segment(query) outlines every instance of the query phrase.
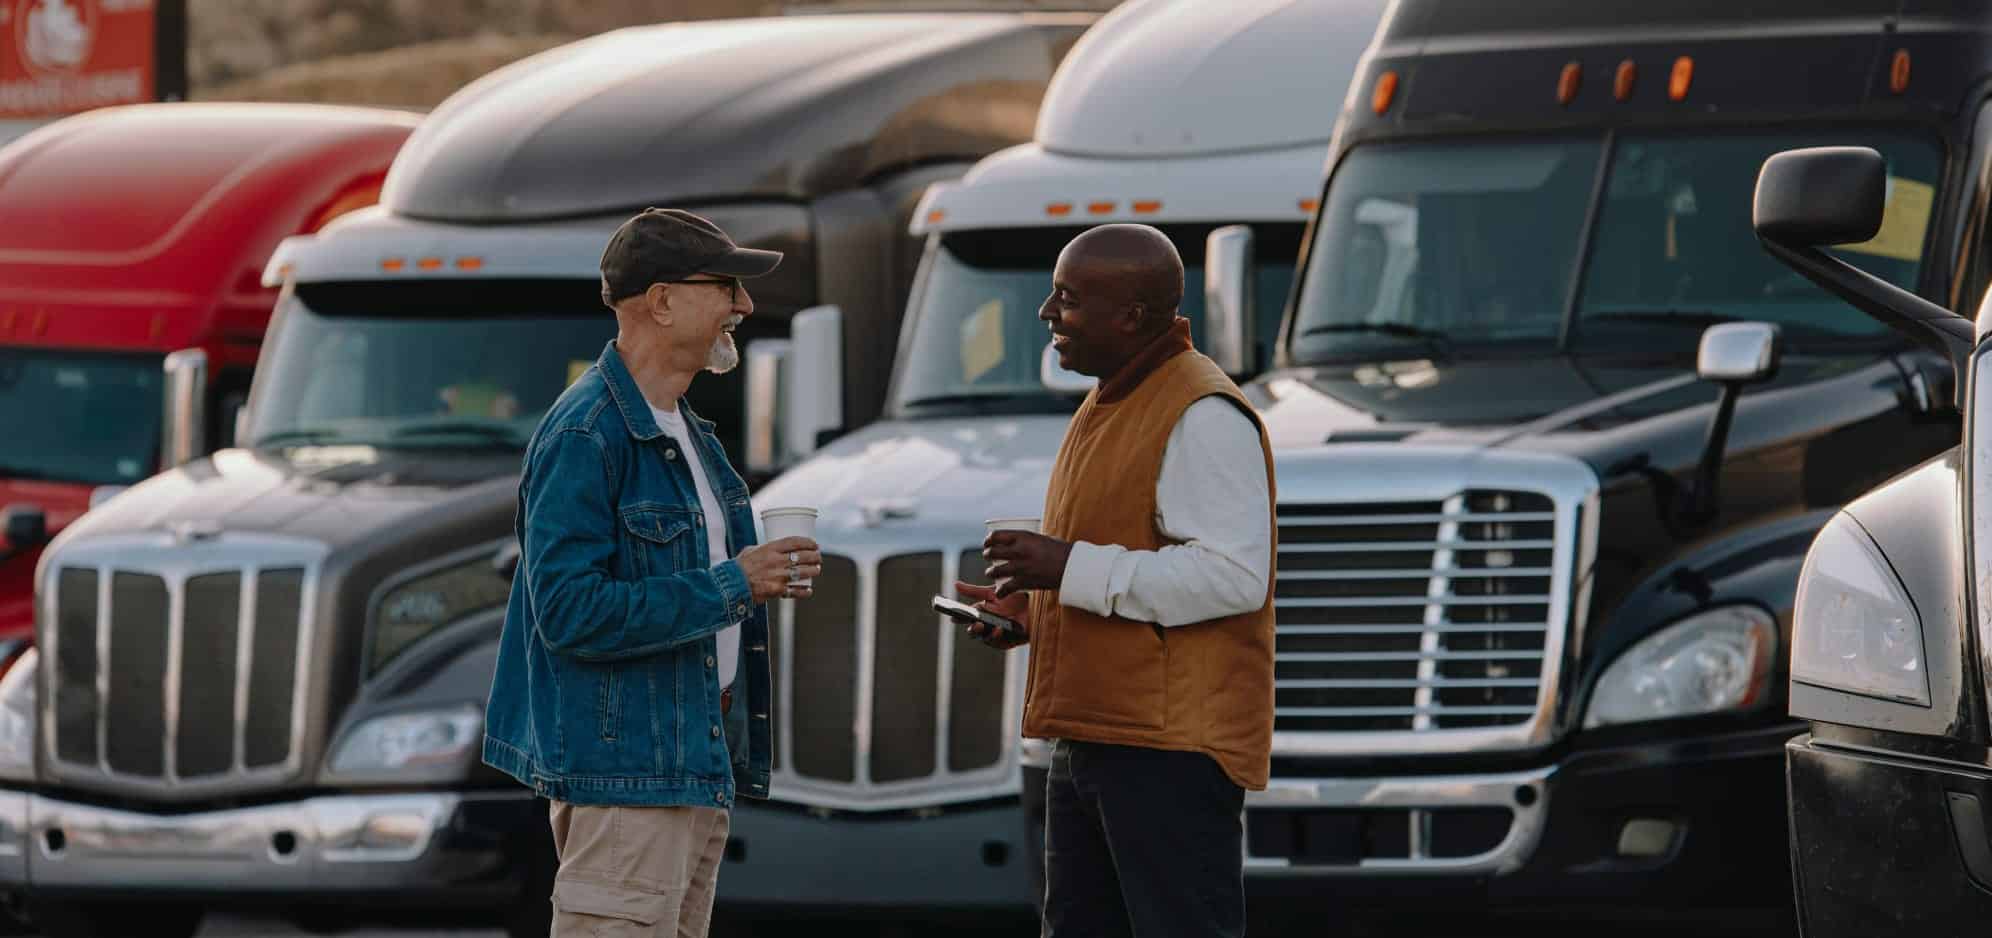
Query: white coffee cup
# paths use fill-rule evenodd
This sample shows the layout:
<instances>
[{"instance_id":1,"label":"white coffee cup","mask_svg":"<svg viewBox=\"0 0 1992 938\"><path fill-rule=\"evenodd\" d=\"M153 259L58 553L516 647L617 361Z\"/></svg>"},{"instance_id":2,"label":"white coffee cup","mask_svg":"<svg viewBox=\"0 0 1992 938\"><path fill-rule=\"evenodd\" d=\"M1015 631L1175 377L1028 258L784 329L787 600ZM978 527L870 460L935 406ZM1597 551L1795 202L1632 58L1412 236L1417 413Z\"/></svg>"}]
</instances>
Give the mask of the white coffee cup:
<instances>
[{"instance_id":1,"label":"white coffee cup","mask_svg":"<svg viewBox=\"0 0 1992 938\"><path fill-rule=\"evenodd\" d=\"M1034 517L1029 518L1008 518L990 519L985 522L986 534L992 534L998 531L1010 530L1040 533L1041 519ZM994 586L999 588L1010 579L1006 577L994 580Z\"/></svg>"},{"instance_id":2,"label":"white coffee cup","mask_svg":"<svg viewBox=\"0 0 1992 938\"><path fill-rule=\"evenodd\" d=\"M803 537L813 539L818 512L815 508L798 506L765 509L761 514L766 542L771 542L789 537ZM792 577L791 582L798 586L807 587L813 585L813 578Z\"/></svg>"}]
</instances>

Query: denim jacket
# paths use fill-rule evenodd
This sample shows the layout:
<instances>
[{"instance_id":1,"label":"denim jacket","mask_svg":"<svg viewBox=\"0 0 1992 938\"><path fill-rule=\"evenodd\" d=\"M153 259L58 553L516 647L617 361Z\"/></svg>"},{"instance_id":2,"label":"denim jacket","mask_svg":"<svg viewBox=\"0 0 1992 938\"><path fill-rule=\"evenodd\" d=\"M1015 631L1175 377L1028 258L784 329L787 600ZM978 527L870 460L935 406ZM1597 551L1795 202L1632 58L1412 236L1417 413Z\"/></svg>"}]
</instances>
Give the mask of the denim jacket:
<instances>
[{"instance_id":1,"label":"denim jacket","mask_svg":"<svg viewBox=\"0 0 1992 938\"><path fill-rule=\"evenodd\" d=\"M771 685L766 608L754 602L744 572L733 558L712 566L703 511L683 452L658 426L612 341L599 359L551 407L527 447L515 530L521 546L487 710L483 760L552 799L578 804L730 807L737 794L765 799L769 785ZM757 541L747 487L728 462L708 422L684 409L726 518L730 557ZM731 713L722 719L715 633L735 623L743 626Z\"/></svg>"}]
</instances>

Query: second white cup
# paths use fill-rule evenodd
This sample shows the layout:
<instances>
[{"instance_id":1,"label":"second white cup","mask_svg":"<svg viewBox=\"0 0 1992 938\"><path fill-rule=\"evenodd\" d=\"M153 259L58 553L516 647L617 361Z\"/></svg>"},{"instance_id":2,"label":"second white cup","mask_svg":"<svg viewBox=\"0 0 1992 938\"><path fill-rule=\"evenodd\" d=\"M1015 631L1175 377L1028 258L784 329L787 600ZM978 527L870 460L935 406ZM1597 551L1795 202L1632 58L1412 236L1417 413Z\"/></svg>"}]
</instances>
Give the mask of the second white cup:
<instances>
[{"instance_id":1,"label":"second white cup","mask_svg":"<svg viewBox=\"0 0 1992 938\"><path fill-rule=\"evenodd\" d=\"M1040 533L1041 519L1034 517L1029 518L1008 518L990 519L985 522L986 534L1007 530L1025 531L1033 533ZM1008 577L995 580L994 585L999 588L1008 581Z\"/></svg>"},{"instance_id":2,"label":"second white cup","mask_svg":"<svg viewBox=\"0 0 1992 938\"><path fill-rule=\"evenodd\" d=\"M765 509L761 514L766 541L771 542L788 537L814 538L814 530L818 514L815 508L794 506ZM791 581L799 586L807 587L813 585L813 578L795 578Z\"/></svg>"}]
</instances>

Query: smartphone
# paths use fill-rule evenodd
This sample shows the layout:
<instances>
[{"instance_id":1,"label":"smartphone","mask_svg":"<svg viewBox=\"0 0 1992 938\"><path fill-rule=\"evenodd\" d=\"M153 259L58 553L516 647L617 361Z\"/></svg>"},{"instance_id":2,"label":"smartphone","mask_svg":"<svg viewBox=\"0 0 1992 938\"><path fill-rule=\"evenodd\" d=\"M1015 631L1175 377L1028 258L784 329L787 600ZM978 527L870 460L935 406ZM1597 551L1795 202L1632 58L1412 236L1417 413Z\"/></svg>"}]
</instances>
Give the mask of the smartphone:
<instances>
[{"instance_id":1,"label":"smartphone","mask_svg":"<svg viewBox=\"0 0 1992 938\"><path fill-rule=\"evenodd\" d=\"M1023 627L1010 619L979 609L974 606L937 594L933 598L932 607L935 611L945 615L964 625L981 623L994 629L1005 640L1021 640L1026 635Z\"/></svg>"}]
</instances>

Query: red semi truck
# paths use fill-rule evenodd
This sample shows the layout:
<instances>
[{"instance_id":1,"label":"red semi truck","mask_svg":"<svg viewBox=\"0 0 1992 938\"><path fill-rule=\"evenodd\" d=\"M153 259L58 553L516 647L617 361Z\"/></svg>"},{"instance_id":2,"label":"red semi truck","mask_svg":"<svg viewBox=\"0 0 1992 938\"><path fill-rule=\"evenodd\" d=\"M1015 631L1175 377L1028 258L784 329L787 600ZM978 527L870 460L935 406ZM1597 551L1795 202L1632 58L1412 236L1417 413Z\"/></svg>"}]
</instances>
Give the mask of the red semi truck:
<instances>
[{"instance_id":1,"label":"red semi truck","mask_svg":"<svg viewBox=\"0 0 1992 938\"><path fill-rule=\"evenodd\" d=\"M261 271L282 237L315 232L334 217L376 202L388 165L420 117L391 110L299 105L233 104L150 104L99 110L49 124L0 148L0 510L0 641L12 645L32 637L33 575L42 544L94 503L160 470L186 462L228 442L278 291L261 285ZM164 437L162 416L169 394L198 396L205 420Z\"/></svg>"}]
</instances>

